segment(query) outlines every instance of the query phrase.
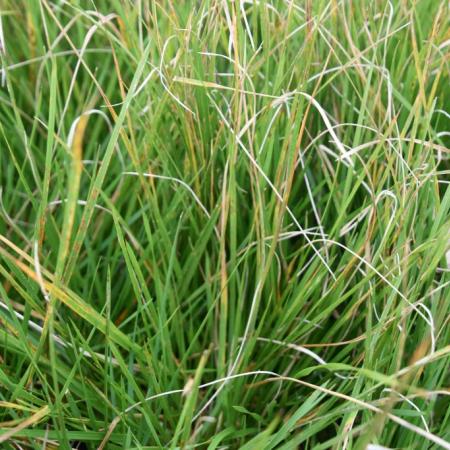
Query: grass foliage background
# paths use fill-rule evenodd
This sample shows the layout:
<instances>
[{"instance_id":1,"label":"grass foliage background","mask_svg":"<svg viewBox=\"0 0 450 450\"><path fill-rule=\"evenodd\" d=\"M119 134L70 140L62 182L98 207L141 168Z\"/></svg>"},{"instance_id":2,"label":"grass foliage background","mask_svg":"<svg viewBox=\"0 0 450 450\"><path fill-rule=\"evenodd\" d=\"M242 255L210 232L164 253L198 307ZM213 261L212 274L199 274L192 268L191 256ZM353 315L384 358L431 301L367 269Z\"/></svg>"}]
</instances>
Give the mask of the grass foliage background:
<instances>
[{"instance_id":1,"label":"grass foliage background","mask_svg":"<svg viewBox=\"0 0 450 450\"><path fill-rule=\"evenodd\" d=\"M104 448L381 449L450 448L449 368L450 318L449 51L448 2L433 0L316 0L182 1L160 0L0 0L0 189L0 447L5 448Z\"/></svg>"}]
</instances>

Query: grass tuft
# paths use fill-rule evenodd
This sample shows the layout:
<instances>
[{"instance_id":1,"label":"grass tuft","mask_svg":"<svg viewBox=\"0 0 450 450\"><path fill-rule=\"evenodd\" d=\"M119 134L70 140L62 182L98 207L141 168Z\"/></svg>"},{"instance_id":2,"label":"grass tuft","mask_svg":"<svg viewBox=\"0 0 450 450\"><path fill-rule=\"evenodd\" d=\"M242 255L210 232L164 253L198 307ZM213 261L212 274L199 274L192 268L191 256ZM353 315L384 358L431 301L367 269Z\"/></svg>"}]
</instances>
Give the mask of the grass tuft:
<instances>
[{"instance_id":1,"label":"grass tuft","mask_svg":"<svg viewBox=\"0 0 450 450\"><path fill-rule=\"evenodd\" d=\"M450 449L450 116L449 3L433 0L247 0L151 1L140 0L0 0L0 448L157 449L388 449Z\"/></svg>"}]
</instances>

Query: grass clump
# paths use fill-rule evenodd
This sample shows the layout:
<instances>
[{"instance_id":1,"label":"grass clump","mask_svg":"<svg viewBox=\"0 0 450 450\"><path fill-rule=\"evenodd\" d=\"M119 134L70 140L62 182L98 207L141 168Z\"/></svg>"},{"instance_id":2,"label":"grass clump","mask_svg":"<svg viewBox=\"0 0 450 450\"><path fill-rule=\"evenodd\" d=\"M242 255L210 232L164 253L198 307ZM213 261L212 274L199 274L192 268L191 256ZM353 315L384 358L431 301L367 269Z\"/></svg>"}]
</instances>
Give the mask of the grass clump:
<instances>
[{"instance_id":1,"label":"grass clump","mask_svg":"<svg viewBox=\"0 0 450 450\"><path fill-rule=\"evenodd\" d=\"M10 449L74 448L337 449L413 449L450 448L449 368L450 318L449 59L448 3L434 0L400 1L281 0L263 1L2 0L0 4L0 190L0 447Z\"/></svg>"}]
</instances>

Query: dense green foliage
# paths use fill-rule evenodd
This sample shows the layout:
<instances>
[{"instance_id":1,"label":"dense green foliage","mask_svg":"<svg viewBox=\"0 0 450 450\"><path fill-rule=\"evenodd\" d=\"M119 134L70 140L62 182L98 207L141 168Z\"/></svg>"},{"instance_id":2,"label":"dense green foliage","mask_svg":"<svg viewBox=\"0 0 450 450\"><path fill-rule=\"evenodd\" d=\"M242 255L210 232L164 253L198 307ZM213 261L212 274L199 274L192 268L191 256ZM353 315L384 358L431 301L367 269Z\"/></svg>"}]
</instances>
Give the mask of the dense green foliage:
<instances>
[{"instance_id":1,"label":"dense green foliage","mask_svg":"<svg viewBox=\"0 0 450 450\"><path fill-rule=\"evenodd\" d=\"M449 367L450 363L450 211L449 164L450 44L448 2L437 0L191 0L0 0L0 386L0 448L75 448L334 449L450 449Z\"/></svg>"}]
</instances>

